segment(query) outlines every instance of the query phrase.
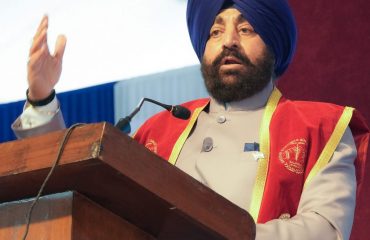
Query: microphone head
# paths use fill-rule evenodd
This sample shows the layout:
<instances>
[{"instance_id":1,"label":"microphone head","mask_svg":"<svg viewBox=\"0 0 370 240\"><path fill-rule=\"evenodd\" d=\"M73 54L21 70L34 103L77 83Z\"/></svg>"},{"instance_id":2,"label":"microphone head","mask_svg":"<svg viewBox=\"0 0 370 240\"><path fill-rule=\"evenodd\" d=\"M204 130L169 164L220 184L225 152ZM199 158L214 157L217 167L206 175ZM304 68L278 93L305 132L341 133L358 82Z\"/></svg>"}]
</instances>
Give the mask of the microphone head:
<instances>
[{"instance_id":1,"label":"microphone head","mask_svg":"<svg viewBox=\"0 0 370 240\"><path fill-rule=\"evenodd\" d=\"M189 118L191 114L190 110L182 106L178 105L175 106L174 105L171 111L172 115L177 118L185 120L189 119Z\"/></svg>"},{"instance_id":2,"label":"microphone head","mask_svg":"<svg viewBox=\"0 0 370 240\"><path fill-rule=\"evenodd\" d=\"M131 132L131 128L130 121L131 120L129 116L128 116L124 118L121 118L115 126L116 127L122 131L123 132L127 134L129 134Z\"/></svg>"}]
</instances>

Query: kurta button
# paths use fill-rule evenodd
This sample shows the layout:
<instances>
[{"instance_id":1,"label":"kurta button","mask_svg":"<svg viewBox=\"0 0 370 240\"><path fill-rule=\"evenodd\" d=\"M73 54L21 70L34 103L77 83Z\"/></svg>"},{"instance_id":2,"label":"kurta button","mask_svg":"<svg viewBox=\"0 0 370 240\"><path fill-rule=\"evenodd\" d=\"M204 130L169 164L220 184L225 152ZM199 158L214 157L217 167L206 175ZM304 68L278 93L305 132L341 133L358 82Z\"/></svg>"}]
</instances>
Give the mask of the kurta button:
<instances>
[{"instance_id":1,"label":"kurta button","mask_svg":"<svg viewBox=\"0 0 370 240\"><path fill-rule=\"evenodd\" d=\"M221 124L225 122L226 122L226 117L222 115L217 118L217 122Z\"/></svg>"},{"instance_id":2,"label":"kurta button","mask_svg":"<svg viewBox=\"0 0 370 240\"><path fill-rule=\"evenodd\" d=\"M209 137L207 137L203 140L202 151L203 152L210 152L213 148L213 139Z\"/></svg>"}]
</instances>

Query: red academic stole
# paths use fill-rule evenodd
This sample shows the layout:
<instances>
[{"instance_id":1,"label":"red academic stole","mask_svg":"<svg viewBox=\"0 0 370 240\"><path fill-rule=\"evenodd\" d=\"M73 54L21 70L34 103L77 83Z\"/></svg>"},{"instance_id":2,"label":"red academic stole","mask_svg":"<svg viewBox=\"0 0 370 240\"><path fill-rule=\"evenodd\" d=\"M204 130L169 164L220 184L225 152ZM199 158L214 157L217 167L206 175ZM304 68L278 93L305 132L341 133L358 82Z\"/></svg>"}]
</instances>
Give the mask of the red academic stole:
<instances>
[{"instance_id":1,"label":"red academic stole","mask_svg":"<svg viewBox=\"0 0 370 240\"><path fill-rule=\"evenodd\" d=\"M326 103L291 101L280 98L272 116L269 126L269 138L262 136L261 143L268 147L266 141L269 141L269 155L269 159L264 166L258 169L258 173L252 201L261 201L251 206L251 212L255 211L255 218L259 224L277 218L288 218L296 214L302 191L308 185L312 179L330 160L347 127L349 125L355 138L358 155L355 161L357 181L358 187L362 187L362 179L369 137L368 130L362 117L354 109ZM259 197L260 192L264 193Z\"/></svg>"},{"instance_id":2,"label":"red academic stole","mask_svg":"<svg viewBox=\"0 0 370 240\"><path fill-rule=\"evenodd\" d=\"M354 109L326 103L291 101L284 99L276 88L270 97L265 110L260 132L260 150L265 157L259 160L259 165L250 208L250 213L257 223L264 223L275 218L288 218L296 215L301 194L305 185L308 185L312 178L328 163L347 127L350 126L357 146L358 156L355 161L358 190L360 194L364 173L366 156L369 139L369 132L363 119ZM186 121L174 118L167 112L162 112L149 119L137 132L134 137L139 142L163 158L174 164L186 139L194 125L199 114L209 102L208 98L189 102L184 104L192 113L191 118Z\"/></svg>"}]
</instances>

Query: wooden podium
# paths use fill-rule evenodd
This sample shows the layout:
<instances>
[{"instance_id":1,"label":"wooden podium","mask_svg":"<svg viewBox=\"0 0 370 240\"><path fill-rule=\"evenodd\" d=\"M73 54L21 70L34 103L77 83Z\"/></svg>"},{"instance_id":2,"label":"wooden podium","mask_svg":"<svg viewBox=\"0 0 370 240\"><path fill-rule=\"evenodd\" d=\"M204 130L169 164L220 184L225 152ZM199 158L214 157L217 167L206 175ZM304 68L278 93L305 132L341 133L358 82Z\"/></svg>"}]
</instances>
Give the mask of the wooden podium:
<instances>
[{"instance_id":1,"label":"wooden podium","mask_svg":"<svg viewBox=\"0 0 370 240\"><path fill-rule=\"evenodd\" d=\"M76 240L91 239L192 239L255 239L255 223L248 213L217 194L145 148L107 123L81 125L74 130L67 143L58 165L45 188L44 195L37 204L33 212L29 233L27 239L71 239ZM35 197L54 161L66 129L44 135L0 144L0 239L21 239L25 228L25 216L33 197Z\"/></svg>"}]
</instances>

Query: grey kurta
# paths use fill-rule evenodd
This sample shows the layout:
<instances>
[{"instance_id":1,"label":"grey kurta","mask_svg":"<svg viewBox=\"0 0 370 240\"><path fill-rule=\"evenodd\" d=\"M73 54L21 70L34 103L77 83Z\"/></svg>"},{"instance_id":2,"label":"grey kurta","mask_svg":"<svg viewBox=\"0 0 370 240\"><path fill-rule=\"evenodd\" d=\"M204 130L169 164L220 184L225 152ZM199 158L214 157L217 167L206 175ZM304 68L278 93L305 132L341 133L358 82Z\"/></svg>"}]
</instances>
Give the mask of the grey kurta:
<instances>
[{"instance_id":1,"label":"grey kurta","mask_svg":"<svg viewBox=\"0 0 370 240\"><path fill-rule=\"evenodd\" d=\"M270 84L260 93L248 99L235 103L223 104L211 99L209 111L204 111L200 114L195 127L183 147L176 163L179 168L248 212L258 164L258 153L244 151L244 143L250 143L259 142L259 130L265 106L274 86ZM273 220L266 224L257 224L257 239L348 239L351 231L355 204L356 188L355 171L353 162L356 156L356 150L353 138L348 127L330 162L314 179L304 191L299 206L297 215L289 220ZM212 139L212 147L203 145L209 145L209 139Z\"/></svg>"}]
</instances>

